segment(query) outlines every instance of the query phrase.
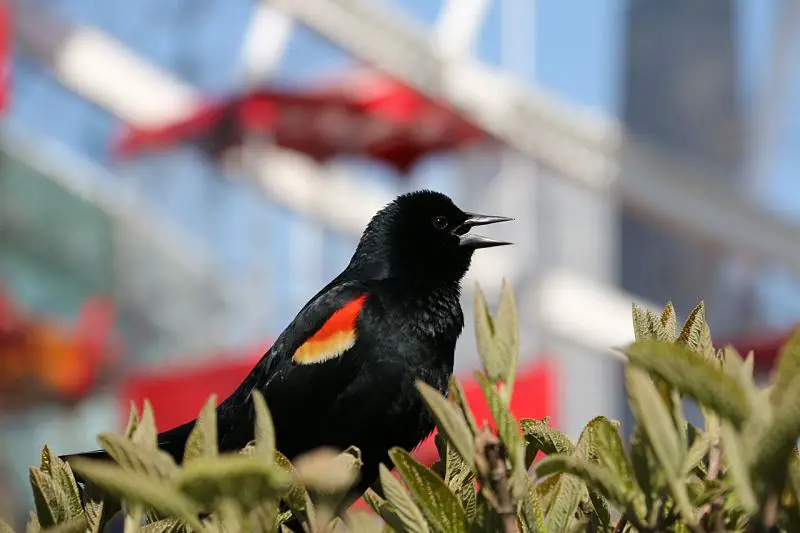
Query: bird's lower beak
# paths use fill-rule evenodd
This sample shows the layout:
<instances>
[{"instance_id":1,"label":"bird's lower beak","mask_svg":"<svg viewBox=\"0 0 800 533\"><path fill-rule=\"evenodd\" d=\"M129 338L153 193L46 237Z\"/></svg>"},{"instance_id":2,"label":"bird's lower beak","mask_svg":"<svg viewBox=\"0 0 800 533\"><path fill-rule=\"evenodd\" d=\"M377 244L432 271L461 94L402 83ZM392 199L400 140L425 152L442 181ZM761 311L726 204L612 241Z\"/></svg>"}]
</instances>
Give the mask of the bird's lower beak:
<instances>
[{"instance_id":1,"label":"bird's lower beak","mask_svg":"<svg viewBox=\"0 0 800 533\"><path fill-rule=\"evenodd\" d=\"M508 245L513 243L493 239L481 235L466 233L471 228L475 226L486 225L515 220L513 218L496 216L492 216L468 213L468 219L458 228L464 233L459 236L459 247L471 249L476 249Z\"/></svg>"}]
</instances>

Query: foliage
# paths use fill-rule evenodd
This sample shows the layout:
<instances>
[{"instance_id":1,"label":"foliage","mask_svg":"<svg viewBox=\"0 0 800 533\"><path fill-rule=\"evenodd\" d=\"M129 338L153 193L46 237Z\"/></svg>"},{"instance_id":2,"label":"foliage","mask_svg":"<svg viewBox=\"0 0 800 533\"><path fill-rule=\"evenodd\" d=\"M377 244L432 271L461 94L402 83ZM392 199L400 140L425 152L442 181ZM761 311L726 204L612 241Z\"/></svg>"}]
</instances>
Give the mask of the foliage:
<instances>
[{"instance_id":1,"label":"foliage","mask_svg":"<svg viewBox=\"0 0 800 533\"><path fill-rule=\"evenodd\" d=\"M113 514L122 509L127 532L286 532L291 518L307 533L327 531L446 533L497 531L531 533L587 531L632 532L800 531L800 455L795 444L800 433L800 332L783 349L771 386L759 387L753 380L753 354L743 358L732 348L714 349L701 302L679 332L671 303L659 314L633 306L635 342L624 349L627 392L636 421L627 447L617 422L599 416L589 422L575 442L550 425L548 420L515 419L508 409L516 371L519 346L515 303L509 287L504 284L498 314L492 315L481 292L477 292L476 320L478 345L485 369L477 376L493 418L493 428L477 425L458 382L453 379L446 397L422 382L417 387L436 421L439 458L430 469L417 462L407 451L396 448L389 453L397 475L382 465L378 483L363 496L376 515L347 510L354 497L347 491L358 480L359 450L318 450L291 463L277 451L271 417L261 394L254 393L256 440L239 453L218 453L214 397L204 406L180 466L156 447L153 412L147 403L141 416L134 409L124 437L104 433L97 439L116 462L75 461L69 466L44 447L40 467L30 469L36 506L27 531L102 531ZM705 421L702 429L687 422L683 410L684 397L699 403ZM83 504L71 468L90 481ZM11 531L0 522L0 531Z\"/></svg>"}]
</instances>

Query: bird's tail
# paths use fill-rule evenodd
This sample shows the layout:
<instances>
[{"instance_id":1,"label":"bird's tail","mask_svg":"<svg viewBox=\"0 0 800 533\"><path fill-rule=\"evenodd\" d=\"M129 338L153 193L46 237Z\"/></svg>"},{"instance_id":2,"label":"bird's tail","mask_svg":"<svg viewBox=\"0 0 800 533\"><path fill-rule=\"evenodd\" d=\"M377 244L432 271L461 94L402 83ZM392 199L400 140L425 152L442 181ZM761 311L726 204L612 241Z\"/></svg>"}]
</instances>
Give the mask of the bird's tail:
<instances>
[{"instance_id":1,"label":"bird's tail","mask_svg":"<svg viewBox=\"0 0 800 533\"><path fill-rule=\"evenodd\" d=\"M181 463L186 443L189 435L194 426L194 420L191 421L167 431L158 434L157 440L159 448L172 456L176 463ZM68 463L76 458L106 461L110 461L111 459L107 452L101 449L93 451L60 456L62 460ZM74 472L75 479L79 483L85 484L86 480L78 473Z\"/></svg>"}]
</instances>

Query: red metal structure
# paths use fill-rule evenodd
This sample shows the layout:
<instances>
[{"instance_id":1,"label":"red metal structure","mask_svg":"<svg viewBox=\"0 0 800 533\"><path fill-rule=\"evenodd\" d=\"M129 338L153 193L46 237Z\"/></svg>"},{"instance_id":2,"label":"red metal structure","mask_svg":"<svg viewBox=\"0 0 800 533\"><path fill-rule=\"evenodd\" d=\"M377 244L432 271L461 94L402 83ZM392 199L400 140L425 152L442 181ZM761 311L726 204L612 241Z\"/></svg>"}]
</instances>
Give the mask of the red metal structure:
<instances>
[{"instance_id":1,"label":"red metal structure","mask_svg":"<svg viewBox=\"0 0 800 533\"><path fill-rule=\"evenodd\" d=\"M339 155L353 155L364 156L384 162L402 173L408 172L421 158L433 152L463 148L484 140L488 137L482 130L462 118L445 104L432 102L414 90L388 77L368 70L350 72L329 82L306 88L277 88L263 89L208 103L193 115L177 123L154 129L127 129L114 149L123 158L145 150L162 149L184 142L198 144L215 159L228 149L240 145L246 136L264 136L277 146L302 152L321 163Z\"/></svg>"},{"instance_id":2,"label":"red metal structure","mask_svg":"<svg viewBox=\"0 0 800 533\"><path fill-rule=\"evenodd\" d=\"M0 291L0 403L6 408L28 407L35 403L46 401L73 404L83 399L107 376L109 366L119 358L120 347L112 336L114 317L113 306L103 298L90 299L84 304L76 324L70 329L45 318L22 312L8 295Z\"/></svg>"}]
</instances>

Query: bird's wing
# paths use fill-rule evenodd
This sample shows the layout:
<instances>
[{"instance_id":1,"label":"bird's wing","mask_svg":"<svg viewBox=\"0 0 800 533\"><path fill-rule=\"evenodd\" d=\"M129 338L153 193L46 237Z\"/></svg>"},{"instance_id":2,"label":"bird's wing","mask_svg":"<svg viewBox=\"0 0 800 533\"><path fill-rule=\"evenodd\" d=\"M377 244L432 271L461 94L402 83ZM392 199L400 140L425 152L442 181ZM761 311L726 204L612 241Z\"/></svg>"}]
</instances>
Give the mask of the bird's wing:
<instances>
[{"instance_id":1,"label":"bird's wing","mask_svg":"<svg viewBox=\"0 0 800 533\"><path fill-rule=\"evenodd\" d=\"M246 443L252 433L253 413L251 394L257 388L266 398L279 434L289 417L302 419L320 411L319 406L329 405L353 379L363 364L365 351L353 349L359 336L358 319L369 299L369 288L360 282L348 282L329 287L318 294L303 308L235 392L218 407L222 448L237 448Z\"/></svg>"}]
</instances>

